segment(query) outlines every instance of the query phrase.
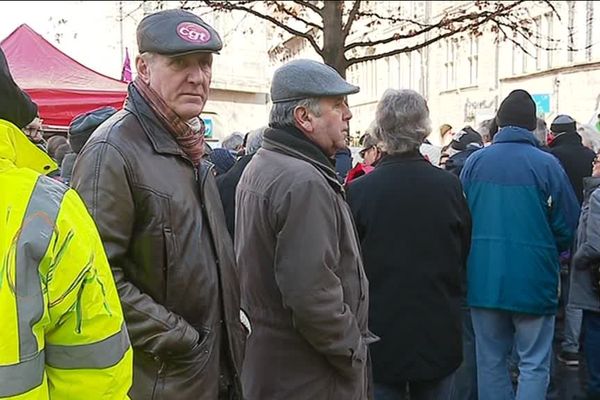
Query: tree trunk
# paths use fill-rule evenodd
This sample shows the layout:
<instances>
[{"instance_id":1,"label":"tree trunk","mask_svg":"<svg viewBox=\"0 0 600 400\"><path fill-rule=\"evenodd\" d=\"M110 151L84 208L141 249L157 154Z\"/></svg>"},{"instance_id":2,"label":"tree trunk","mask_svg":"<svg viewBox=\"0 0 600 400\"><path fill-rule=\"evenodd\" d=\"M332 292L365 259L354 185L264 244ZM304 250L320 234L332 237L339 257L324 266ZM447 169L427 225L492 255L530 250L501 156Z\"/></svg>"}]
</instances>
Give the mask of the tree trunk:
<instances>
[{"instance_id":1,"label":"tree trunk","mask_svg":"<svg viewBox=\"0 0 600 400\"><path fill-rule=\"evenodd\" d=\"M344 3L343 1L324 1L323 12L323 59L325 63L331 66L338 71L345 80L346 76L347 62L344 52L345 38L343 34L343 29L342 18Z\"/></svg>"}]
</instances>

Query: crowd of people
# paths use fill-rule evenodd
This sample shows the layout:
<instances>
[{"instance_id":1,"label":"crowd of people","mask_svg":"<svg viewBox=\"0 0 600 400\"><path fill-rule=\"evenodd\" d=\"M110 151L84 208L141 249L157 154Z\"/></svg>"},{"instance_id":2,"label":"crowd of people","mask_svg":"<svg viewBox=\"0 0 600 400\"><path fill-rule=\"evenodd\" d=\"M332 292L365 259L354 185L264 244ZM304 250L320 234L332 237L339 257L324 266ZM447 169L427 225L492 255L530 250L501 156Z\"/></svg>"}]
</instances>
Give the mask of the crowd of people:
<instances>
[{"instance_id":1,"label":"crowd of people","mask_svg":"<svg viewBox=\"0 0 600 400\"><path fill-rule=\"evenodd\" d=\"M515 89L501 103L494 119L454 132L448 123L439 129L447 144L440 148L426 141L432 130L427 100L414 90L388 89L377 104L373 122L361 141L363 162L352 166L346 142L352 115L346 98L361 90L324 63L296 59L276 69L271 81L271 109L267 125L246 134L233 133L215 150L205 142L201 114L208 99L213 57L224 46L216 30L197 16L184 10L164 10L145 17L137 27L136 79L130 84L123 110L104 107L73 118L67 137L56 136L45 141L36 104L16 85L0 51L0 309L0 398L38 399L351 400L545 400L549 384L556 314L563 303L565 327L560 361L575 367L584 353L588 375L587 400L600 399L600 164L569 115L558 115L547 128L528 92Z\"/></svg>"}]
</instances>

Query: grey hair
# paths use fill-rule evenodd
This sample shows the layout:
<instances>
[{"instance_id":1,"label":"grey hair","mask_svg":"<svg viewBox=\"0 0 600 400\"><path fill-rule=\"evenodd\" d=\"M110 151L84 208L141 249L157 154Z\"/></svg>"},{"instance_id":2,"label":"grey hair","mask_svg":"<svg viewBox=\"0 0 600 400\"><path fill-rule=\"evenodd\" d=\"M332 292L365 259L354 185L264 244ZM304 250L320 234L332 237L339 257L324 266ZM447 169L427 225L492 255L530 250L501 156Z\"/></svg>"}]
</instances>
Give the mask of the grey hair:
<instances>
[{"instance_id":1,"label":"grey hair","mask_svg":"<svg viewBox=\"0 0 600 400\"><path fill-rule=\"evenodd\" d=\"M320 98L306 98L308 99L303 99L285 102L274 103L271 109L269 117L269 127L274 128L278 128L291 127L295 126L294 114L294 110L299 107L304 107L308 109L310 113L311 113L318 117L321 115Z\"/></svg>"},{"instance_id":2,"label":"grey hair","mask_svg":"<svg viewBox=\"0 0 600 400\"><path fill-rule=\"evenodd\" d=\"M577 133L581 136L583 144L587 147L591 149L596 152L600 151L600 140L598 137L598 133L592 125L586 124L581 124L577 123Z\"/></svg>"},{"instance_id":3,"label":"grey hair","mask_svg":"<svg viewBox=\"0 0 600 400\"><path fill-rule=\"evenodd\" d=\"M145 53L141 53L140 56L147 64L151 64L155 61L157 53L151 52L143 52Z\"/></svg>"},{"instance_id":4,"label":"grey hair","mask_svg":"<svg viewBox=\"0 0 600 400\"><path fill-rule=\"evenodd\" d=\"M389 154L399 154L417 151L425 139L431 132L431 124L427 102L420 94L415 91L407 89L397 90L387 88L378 104L376 111L376 128L373 133L375 137L380 143L383 151Z\"/></svg>"},{"instance_id":5,"label":"grey hair","mask_svg":"<svg viewBox=\"0 0 600 400\"><path fill-rule=\"evenodd\" d=\"M542 146L546 146L547 144L547 126L546 122L542 119L537 117L536 128L533 132L534 135L539 142Z\"/></svg>"},{"instance_id":6,"label":"grey hair","mask_svg":"<svg viewBox=\"0 0 600 400\"><path fill-rule=\"evenodd\" d=\"M246 155L255 154L262 145L263 137L267 127L265 126L249 132L247 137L246 148Z\"/></svg>"},{"instance_id":7,"label":"grey hair","mask_svg":"<svg viewBox=\"0 0 600 400\"><path fill-rule=\"evenodd\" d=\"M242 134L238 132L233 132L233 133L229 135L225 138L223 139L221 147L230 150L234 151L238 149L240 145L241 146L242 146L244 142L244 138Z\"/></svg>"}]
</instances>

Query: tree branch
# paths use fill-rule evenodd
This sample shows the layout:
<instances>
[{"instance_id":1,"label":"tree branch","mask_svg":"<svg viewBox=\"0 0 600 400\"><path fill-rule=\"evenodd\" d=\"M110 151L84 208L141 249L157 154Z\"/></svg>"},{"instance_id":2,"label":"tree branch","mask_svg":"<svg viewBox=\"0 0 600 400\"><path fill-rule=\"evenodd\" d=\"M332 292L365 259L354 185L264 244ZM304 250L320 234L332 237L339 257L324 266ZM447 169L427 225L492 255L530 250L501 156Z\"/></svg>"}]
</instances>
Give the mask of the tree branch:
<instances>
[{"instance_id":1,"label":"tree branch","mask_svg":"<svg viewBox=\"0 0 600 400\"><path fill-rule=\"evenodd\" d=\"M348 60L348 66L367 61L388 57L402 53L408 53L428 46L438 41L478 27L492 20L497 22L494 18L503 12L505 12L513 8L523 1L519 1L506 8L501 8L490 14L481 20L477 21L474 23L465 25L457 29L449 31L433 38L412 46L407 46L403 48L395 49L385 53L374 54L372 55L352 58ZM443 19L433 27L437 27L445 19ZM461 19L462 17L457 17L454 21ZM469 14L464 17L471 18ZM478 17L482 17L480 13Z\"/></svg>"},{"instance_id":2,"label":"tree branch","mask_svg":"<svg viewBox=\"0 0 600 400\"><path fill-rule=\"evenodd\" d=\"M360 9L361 1L362 0L355 0L355 1L347 19L346 24L343 28L342 38L346 38L347 37L349 33L355 19Z\"/></svg>"},{"instance_id":3,"label":"tree branch","mask_svg":"<svg viewBox=\"0 0 600 400\"><path fill-rule=\"evenodd\" d=\"M322 8L320 8L311 3L309 2L311 1L294 0L293 2L302 6L310 9L319 15L322 16Z\"/></svg>"},{"instance_id":4,"label":"tree branch","mask_svg":"<svg viewBox=\"0 0 600 400\"><path fill-rule=\"evenodd\" d=\"M284 23L271 16L263 14L251 8L241 6L231 2L217 2L210 0L202 0L203 3L210 7L220 9L231 11L233 10L246 12L259 18L265 20L295 36L301 37L307 40L312 46L319 56L323 57L323 51L312 36L306 32L301 32L288 26Z\"/></svg>"},{"instance_id":5,"label":"tree branch","mask_svg":"<svg viewBox=\"0 0 600 400\"><path fill-rule=\"evenodd\" d=\"M400 18L392 16L383 16L373 11L361 11L359 14L360 17L365 17L372 18L378 20L382 20L389 21L395 23L410 23L423 27L429 26L427 24L410 19L406 18Z\"/></svg>"},{"instance_id":6,"label":"tree branch","mask_svg":"<svg viewBox=\"0 0 600 400\"><path fill-rule=\"evenodd\" d=\"M455 17L451 19L447 19L447 16L442 17L437 23L429 25L423 25L424 28L405 34L396 33L386 38L371 41L355 42L345 46L344 51L345 52L358 47L370 47L403 39L413 38L436 29L441 29L446 28L455 24L470 21L470 23L465 26L466 30L475 28L491 20L502 13L508 12L514 8L522 2L522 0L512 3L511 5L502 7L493 12L488 11L483 13L475 13L475 12Z\"/></svg>"},{"instance_id":7,"label":"tree branch","mask_svg":"<svg viewBox=\"0 0 600 400\"><path fill-rule=\"evenodd\" d=\"M312 27L322 31L323 27L317 24L307 20L293 13L293 12L286 8L286 6L280 2L276 1L268 1L264 3L272 5L279 11L282 12L292 18L296 19L296 20L301 22L310 27Z\"/></svg>"},{"instance_id":8,"label":"tree branch","mask_svg":"<svg viewBox=\"0 0 600 400\"><path fill-rule=\"evenodd\" d=\"M470 28L464 27L453 31L449 32L428 40L419 44L412 46L407 46L403 48L394 49L394 50L384 53L375 54L367 56L359 57L348 59L348 66L355 64L377 59L384 58L392 56L403 53L409 53L416 50L426 47L435 42L446 38L454 35L460 32L468 30Z\"/></svg>"}]
</instances>

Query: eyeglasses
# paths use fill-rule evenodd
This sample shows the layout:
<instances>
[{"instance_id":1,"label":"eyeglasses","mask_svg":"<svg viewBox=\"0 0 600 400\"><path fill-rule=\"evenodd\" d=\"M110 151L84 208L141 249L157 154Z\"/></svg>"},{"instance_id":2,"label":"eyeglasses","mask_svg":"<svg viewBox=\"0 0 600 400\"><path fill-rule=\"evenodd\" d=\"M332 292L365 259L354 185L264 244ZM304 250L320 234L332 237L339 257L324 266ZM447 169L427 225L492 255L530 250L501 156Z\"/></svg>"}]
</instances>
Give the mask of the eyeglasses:
<instances>
[{"instance_id":1,"label":"eyeglasses","mask_svg":"<svg viewBox=\"0 0 600 400\"><path fill-rule=\"evenodd\" d=\"M374 145L372 146L371 146L360 151L359 154L361 158L364 158L365 155L367 151L368 151L374 148L376 149L378 148Z\"/></svg>"}]
</instances>

